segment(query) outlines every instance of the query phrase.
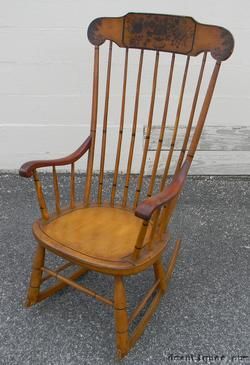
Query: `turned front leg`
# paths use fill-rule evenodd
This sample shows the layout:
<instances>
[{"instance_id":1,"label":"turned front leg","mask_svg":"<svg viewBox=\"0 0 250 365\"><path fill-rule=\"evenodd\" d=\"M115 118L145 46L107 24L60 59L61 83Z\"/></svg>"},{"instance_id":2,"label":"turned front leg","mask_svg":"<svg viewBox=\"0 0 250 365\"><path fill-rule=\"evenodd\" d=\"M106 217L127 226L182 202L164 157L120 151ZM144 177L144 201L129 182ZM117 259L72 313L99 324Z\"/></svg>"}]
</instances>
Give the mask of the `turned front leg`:
<instances>
[{"instance_id":1,"label":"turned front leg","mask_svg":"<svg viewBox=\"0 0 250 365\"><path fill-rule=\"evenodd\" d=\"M39 295L42 276L41 266L42 268L44 264L45 252L45 248L39 244L38 244L33 261L32 270L30 281L30 283L27 296L26 305L26 306L30 306L36 303Z\"/></svg>"},{"instance_id":2,"label":"turned front leg","mask_svg":"<svg viewBox=\"0 0 250 365\"><path fill-rule=\"evenodd\" d=\"M129 348L128 325L128 318L126 304L126 298L125 289L123 281L122 276L115 276L114 299L114 308L115 322L116 332L117 354L120 359L128 353Z\"/></svg>"}]
</instances>

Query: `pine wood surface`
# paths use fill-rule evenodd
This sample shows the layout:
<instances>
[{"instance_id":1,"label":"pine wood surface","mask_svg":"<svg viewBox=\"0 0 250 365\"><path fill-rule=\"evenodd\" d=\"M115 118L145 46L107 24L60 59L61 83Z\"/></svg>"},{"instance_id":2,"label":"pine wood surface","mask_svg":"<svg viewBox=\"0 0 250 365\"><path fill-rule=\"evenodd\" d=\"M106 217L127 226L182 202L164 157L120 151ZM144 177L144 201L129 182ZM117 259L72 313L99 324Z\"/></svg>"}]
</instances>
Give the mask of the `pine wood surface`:
<instances>
[{"instance_id":1,"label":"pine wood surface","mask_svg":"<svg viewBox=\"0 0 250 365\"><path fill-rule=\"evenodd\" d=\"M91 207L87 208L78 206L75 210L68 209L62 210L62 215L59 217L55 216L47 221L41 220L36 221L33 226L33 233L38 242L53 252L79 265L83 265L88 269L112 275L130 275L140 272L144 270L155 262L166 248L170 237L168 232L164 232L161 237L154 235L154 241L155 245L151 245L148 249L147 241L150 236L150 229L147 233L144 245L140 251L140 256L136 261L133 256L134 250L142 223L141 219L137 218L132 211L124 210L123 208L101 207ZM91 222L88 227L82 217L85 217L88 223ZM125 232L128 236L123 236ZM83 231L86 236L83 236Z\"/></svg>"},{"instance_id":2,"label":"pine wood surface","mask_svg":"<svg viewBox=\"0 0 250 365\"><path fill-rule=\"evenodd\" d=\"M41 230L50 238L67 247L77 252L93 257L111 261L118 261L124 259L133 251L137 236L141 226L141 219L137 218L134 213L123 209L119 209L111 207L90 207L88 208L76 209L45 224L40 226ZM144 245L146 244L150 234L150 230L148 230Z\"/></svg>"}]
</instances>

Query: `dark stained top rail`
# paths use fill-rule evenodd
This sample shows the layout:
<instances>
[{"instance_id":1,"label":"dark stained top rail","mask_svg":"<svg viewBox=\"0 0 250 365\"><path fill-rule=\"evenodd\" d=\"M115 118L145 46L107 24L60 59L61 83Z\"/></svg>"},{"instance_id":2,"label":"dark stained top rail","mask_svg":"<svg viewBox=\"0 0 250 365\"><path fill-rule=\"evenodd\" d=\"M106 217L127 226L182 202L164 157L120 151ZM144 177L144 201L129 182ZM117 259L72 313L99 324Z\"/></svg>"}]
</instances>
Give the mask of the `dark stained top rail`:
<instances>
[{"instance_id":1,"label":"dark stained top rail","mask_svg":"<svg viewBox=\"0 0 250 365\"><path fill-rule=\"evenodd\" d=\"M182 16L138 13L129 13L122 17L104 17L93 20L89 26L88 31L88 36L89 40L93 45L98 46L102 44L107 40L114 41L119 47L145 49L163 51L195 56L204 51L211 52L212 57L218 61L223 61L230 57L233 51L234 45L234 40L232 34L225 28L213 25L202 24L195 21L192 17Z\"/></svg>"}]
</instances>

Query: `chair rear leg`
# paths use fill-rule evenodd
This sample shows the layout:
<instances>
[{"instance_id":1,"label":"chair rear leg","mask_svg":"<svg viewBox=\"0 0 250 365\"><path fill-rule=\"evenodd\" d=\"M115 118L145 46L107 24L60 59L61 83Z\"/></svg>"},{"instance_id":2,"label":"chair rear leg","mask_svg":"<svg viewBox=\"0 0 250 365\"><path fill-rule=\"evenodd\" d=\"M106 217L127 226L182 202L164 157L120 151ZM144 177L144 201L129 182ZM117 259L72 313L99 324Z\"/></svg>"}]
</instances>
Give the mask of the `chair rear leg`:
<instances>
[{"instance_id":1,"label":"chair rear leg","mask_svg":"<svg viewBox=\"0 0 250 365\"><path fill-rule=\"evenodd\" d=\"M126 304L126 298L125 289L122 276L115 276L114 297L114 309L115 321L116 333L117 353L119 360L123 357L128 353L129 349L128 321L128 318Z\"/></svg>"},{"instance_id":2,"label":"chair rear leg","mask_svg":"<svg viewBox=\"0 0 250 365\"><path fill-rule=\"evenodd\" d=\"M170 280L175 267L176 262L180 249L181 241L182 240L178 239L175 244L175 246L171 257L168 266L167 271L165 273L166 285L168 286Z\"/></svg>"},{"instance_id":3,"label":"chair rear leg","mask_svg":"<svg viewBox=\"0 0 250 365\"><path fill-rule=\"evenodd\" d=\"M41 266L42 268L44 264L45 254L45 248L39 244L38 243L37 247L33 261L32 270L29 287L26 302L26 306L28 307L35 304L38 300L39 295L42 276Z\"/></svg>"}]
</instances>

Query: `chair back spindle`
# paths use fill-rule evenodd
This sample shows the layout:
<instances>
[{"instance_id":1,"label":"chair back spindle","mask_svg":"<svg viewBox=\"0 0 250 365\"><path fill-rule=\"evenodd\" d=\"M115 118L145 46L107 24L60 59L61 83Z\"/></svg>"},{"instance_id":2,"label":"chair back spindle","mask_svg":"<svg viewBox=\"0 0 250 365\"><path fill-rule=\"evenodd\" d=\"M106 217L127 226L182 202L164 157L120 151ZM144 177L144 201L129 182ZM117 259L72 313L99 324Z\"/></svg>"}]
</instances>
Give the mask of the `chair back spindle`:
<instances>
[{"instance_id":1,"label":"chair back spindle","mask_svg":"<svg viewBox=\"0 0 250 365\"><path fill-rule=\"evenodd\" d=\"M117 146L115 165L114 172L112 188L111 197L111 206L113 206L115 201L115 196L117 185L117 183L119 168L121 154L121 150L123 135L124 121L125 113L125 109L126 91L127 87L128 65L128 60L129 50L130 49L126 48L124 65L123 80L122 97L121 108L120 119L119 132Z\"/></svg>"},{"instance_id":2,"label":"chair back spindle","mask_svg":"<svg viewBox=\"0 0 250 365\"><path fill-rule=\"evenodd\" d=\"M99 178L98 195L98 204L102 204L102 191L103 187L104 169L105 160L106 144L107 133L108 113L109 102L110 84L111 71L112 53L112 41L110 41L109 49L108 62L107 70L106 87L105 103L104 112L103 122L102 139L101 151L100 168Z\"/></svg>"},{"instance_id":3,"label":"chair back spindle","mask_svg":"<svg viewBox=\"0 0 250 365\"><path fill-rule=\"evenodd\" d=\"M170 67L166 94L164 106L164 110L161 124L160 133L158 140L158 142L152 170L150 182L147 194L148 197L151 197L154 187L155 180L157 172L159 162L162 146L165 131L167 118L171 88L173 76L174 67L175 59L175 54L173 53L172 55Z\"/></svg>"},{"instance_id":4,"label":"chair back spindle","mask_svg":"<svg viewBox=\"0 0 250 365\"><path fill-rule=\"evenodd\" d=\"M138 115L139 103L140 91L142 72L143 62L144 50L141 50L138 71L137 81L136 88L136 92L134 108L134 112L132 130L130 144L128 159L127 163L126 178L125 182L123 198L122 205L124 208L127 205L128 193L130 178L134 149L135 142L137 127L137 123Z\"/></svg>"},{"instance_id":5,"label":"chair back spindle","mask_svg":"<svg viewBox=\"0 0 250 365\"><path fill-rule=\"evenodd\" d=\"M55 198L55 202L56 210L57 214L60 214L61 210L60 203L60 195L59 190L58 179L57 175L56 168L54 165L52 168L53 178L53 182Z\"/></svg>"},{"instance_id":6,"label":"chair back spindle","mask_svg":"<svg viewBox=\"0 0 250 365\"><path fill-rule=\"evenodd\" d=\"M91 188L92 176L93 172L94 154L95 150L96 130L97 123L98 103L98 97L99 75L99 46L95 46L94 55L94 67L93 82L92 101L91 124L91 128L90 132L91 138L91 146L88 155L86 178L84 194L84 202L86 206L89 204Z\"/></svg>"},{"instance_id":7,"label":"chair back spindle","mask_svg":"<svg viewBox=\"0 0 250 365\"><path fill-rule=\"evenodd\" d=\"M36 171L37 170L34 170L33 175L35 186L37 196L39 204L41 215L44 220L48 220L49 219L49 215L46 203L43 192L41 183L38 175Z\"/></svg>"},{"instance_id":8,"label":"chair back spindle","mask_svg":"<svg viewBox=\"0 0 250 365\"><path fill-rule=\"evenodd\" d=\"M73 162L71 165L70 183L70 207L72 210L75 206L75 165Z\"/></svg>"},{"instance_id":9,"label":"chair back spindle","mask_svg":"<svg viewBox=\"0 0 250 365\"><path fill-rule=\"evenodd\" d=\"M206 64L207 52L204 52L204 53L201 66L197 83L194 96L191 110L188 122L186 129L185 135L180 153L178 161L176 167L175 173L177 173L181 166L186 150L191 131L192 126L197 103L200 89L204 71L205 65Z\"/></svg>"},{"instance_id":10,"label":"chair back spindle","mask_svg":"<svg viewBox=\"0 0 250 365\"><path fill-rule=\"evenodd\" d=\"M178 104L175 121L174 126L174 128L172 136L170 148L168 154L164 171L162 178L161 187L160 189L163 190L165 186L166 180L168 175L171 162L174 150L177 135L180 118L181 113L184 94L186 83L189 65L190 60L190 56L188 56L186 60L186 62L182 81Z\"/></svg>"},{"instance_id":11,"label":"chair back spindle","mask_svg":"<svg viewBox=\"0 0 250 365\"><path fill-rule=\"evenodd\" d=\"M143 153L142 158L140 171L136 189L134 202L133 206L135 209L138 203L144 174L144 173L146 162L149 145L152 126L153 116L155 101L156 89L157 79L159 60L159 51L156 52L153 78L152 89L150 106L148 120Z\"/></svg>"}]
</instances>

